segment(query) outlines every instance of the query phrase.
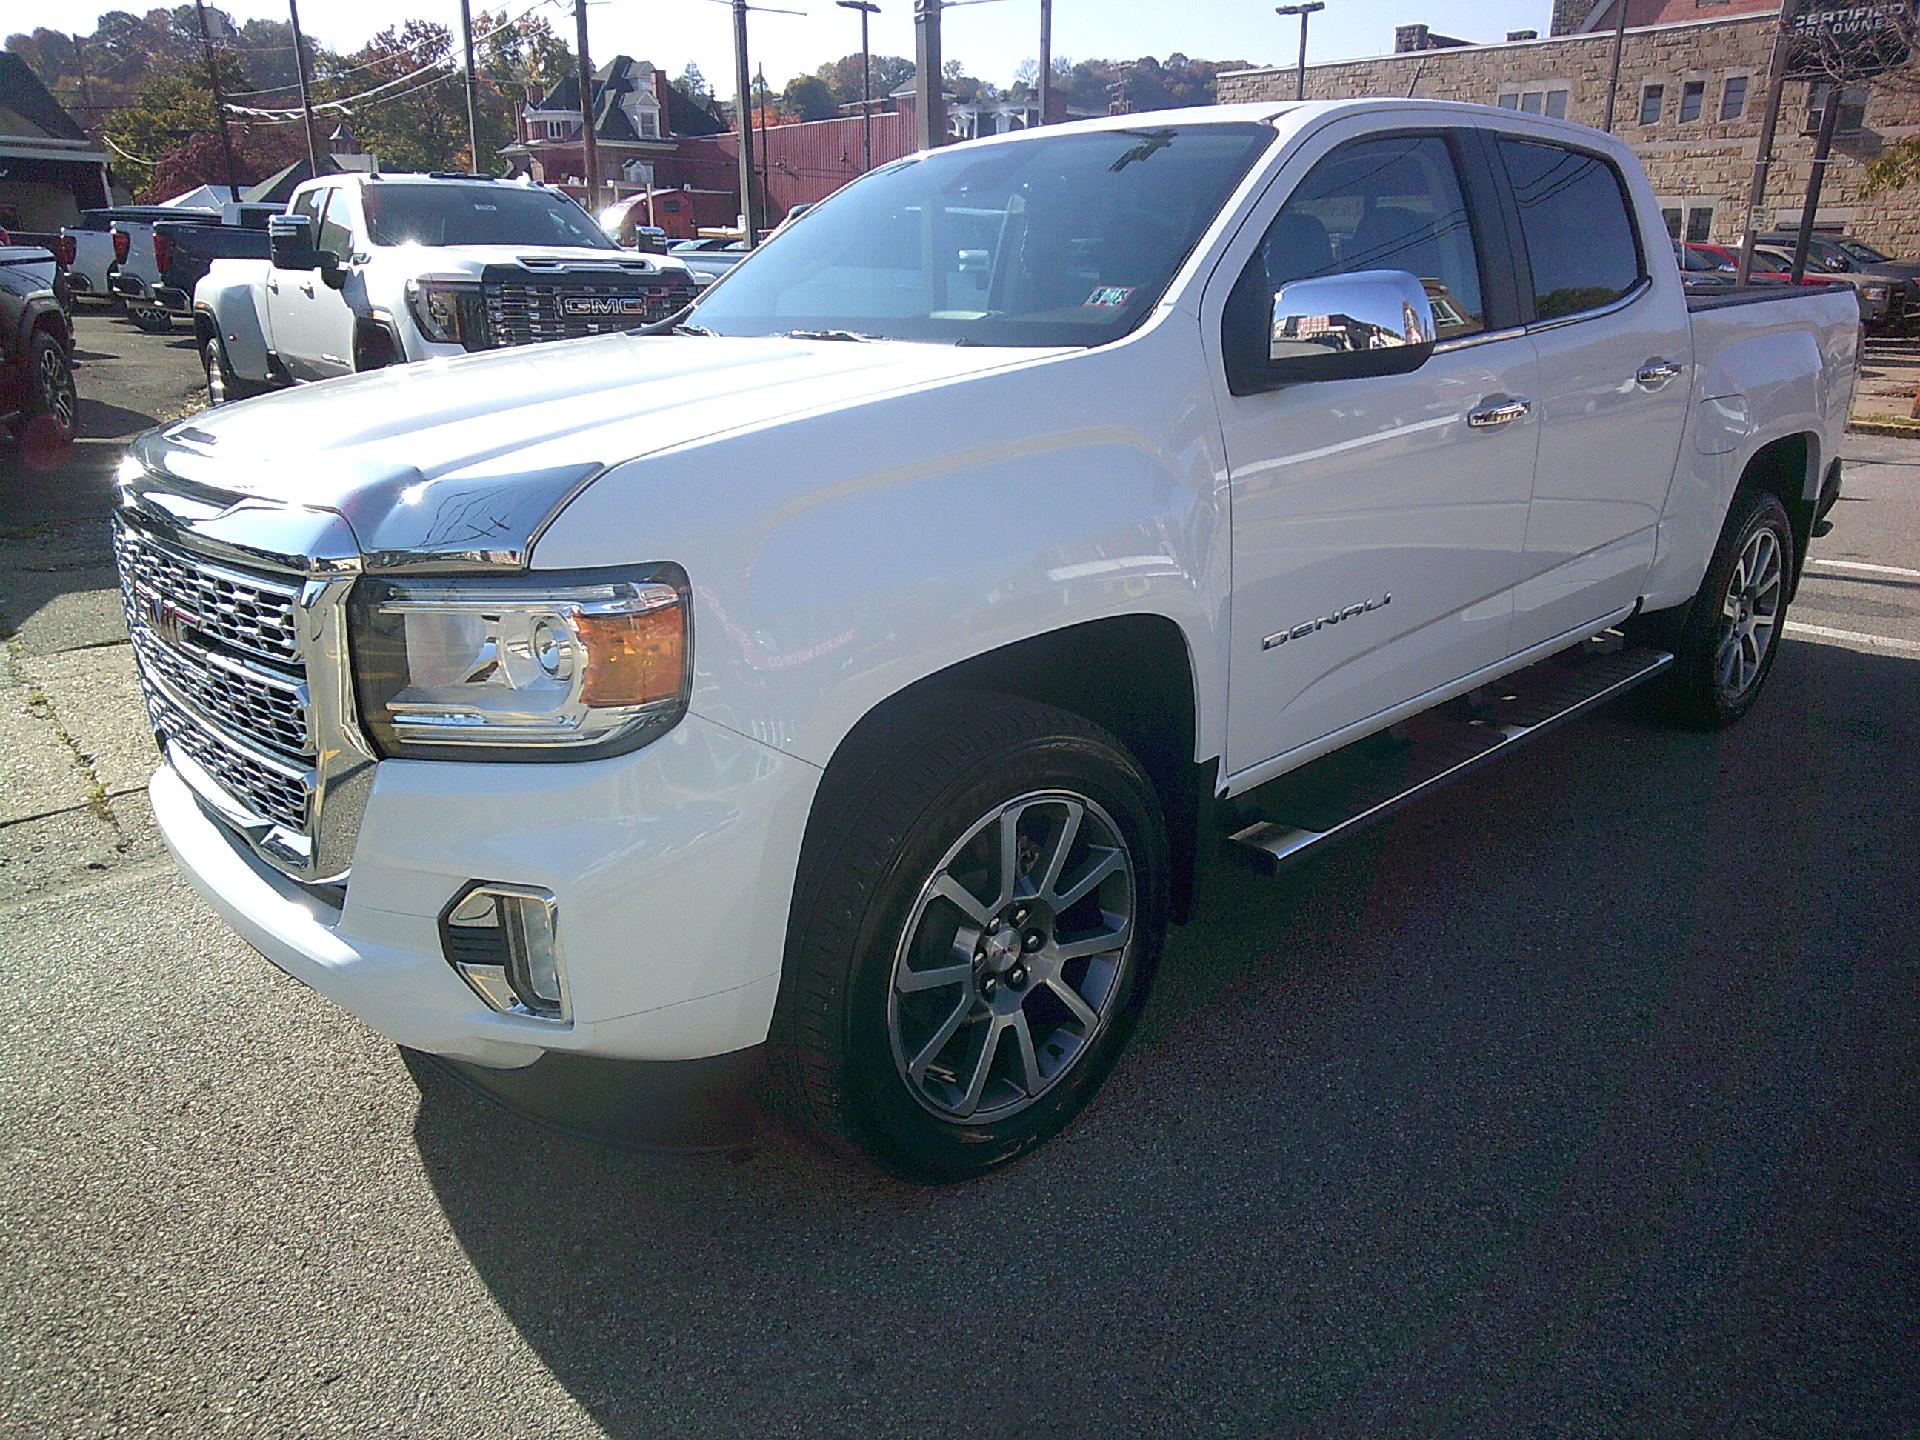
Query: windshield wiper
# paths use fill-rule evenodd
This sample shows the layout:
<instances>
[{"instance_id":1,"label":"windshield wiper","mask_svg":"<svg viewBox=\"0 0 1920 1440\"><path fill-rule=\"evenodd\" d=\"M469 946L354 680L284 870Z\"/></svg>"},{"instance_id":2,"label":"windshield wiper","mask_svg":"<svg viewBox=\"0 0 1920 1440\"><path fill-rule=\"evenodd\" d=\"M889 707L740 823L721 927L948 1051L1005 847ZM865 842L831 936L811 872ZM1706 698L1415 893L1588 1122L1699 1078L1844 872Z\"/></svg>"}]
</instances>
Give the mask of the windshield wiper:
<instances>
[{"instance_id":1,"label":"windshield wiper","mask_svg":"<svg viewBox=\"0 0 1920 1440\"><path fill-rule=\"evenodd\" d=\"M704 326L682 323L673 325L670 330L671 334L703 337L710 337L715 333Z\"/></svg>"},{"instance_id":2,"label":"windshield wiper","mask_svg":"<svg viewBox=\"0 0 1920 1440\"><path fill-rule=\"evenodd\" d=\"M803 329L794 329L787 332L787 338L822 341L839 341L861 343L871 343L884 337L843 329L827 329L823 330Z\"/></svg>"}]
</instances>

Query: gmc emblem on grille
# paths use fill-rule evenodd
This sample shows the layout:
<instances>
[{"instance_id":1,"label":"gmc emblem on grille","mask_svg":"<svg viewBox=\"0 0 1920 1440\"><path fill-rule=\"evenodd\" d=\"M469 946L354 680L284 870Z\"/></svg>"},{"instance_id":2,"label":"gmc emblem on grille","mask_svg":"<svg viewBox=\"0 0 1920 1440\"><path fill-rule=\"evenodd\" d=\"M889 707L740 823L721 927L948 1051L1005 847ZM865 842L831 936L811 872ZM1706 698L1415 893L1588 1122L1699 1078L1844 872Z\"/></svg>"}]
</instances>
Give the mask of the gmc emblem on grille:
<instances>
[{"instance_id":1,"label":"gmc emblem on grille","mask_svg":"<svg viewBox=\"0 0 1920 1440\"><path fill-rule=\"evenodd\" d=\"M155 637L174 648L182 647L187 629L199 626L198 619L162 596L146 595L144 599L144 620Z\"/></svg>"},{"instance_id":2,"label":"gmc emblem on grille","mask_svg":"<svg viewBox=\"0 0 1920 1440\"><path fill-rule=\"evenodd\" d=\"M648 302L645 296L633 295L629 296L565 296L560 299L560 311L565 316L598 317L607 316L643 316Z\"/></svg>"}]
</instances>

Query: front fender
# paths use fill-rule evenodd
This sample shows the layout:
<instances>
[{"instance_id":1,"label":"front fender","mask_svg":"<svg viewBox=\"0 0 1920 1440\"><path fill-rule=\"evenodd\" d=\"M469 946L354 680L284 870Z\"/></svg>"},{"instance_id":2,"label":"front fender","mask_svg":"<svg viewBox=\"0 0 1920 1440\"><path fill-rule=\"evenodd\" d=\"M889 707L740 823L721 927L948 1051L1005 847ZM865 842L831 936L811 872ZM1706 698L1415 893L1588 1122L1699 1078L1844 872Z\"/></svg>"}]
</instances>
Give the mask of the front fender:
<instances>
[{"instance_id":1,"label":"front fender","mask_svg":"<svg viewBox=\"0 0 1920 1440\"><path fill-rule=\"evenodd\" d=\"M257 282L247 278L221 274L222 267L217 261L194 287L193 306L196 315L207 315L218 331L226 353L230 370L241 379L263 383L270 379L268 359L271 349L271 335L261 311Z\"/></svg>"},{"instance_id":2,"label":"front fender","mask_svg":"<svg viewBox=\"0 0 1920 1440\"><path fill-rule=\"evenodd\" d=\"M614 467L570 503L535 544L535 569L674 560L686 568L695 590L695 712L817 765L825 765L851 727L882 701L929 675L1017 641L1116 615L1164 615L1183 631L1195 670L1197 759L1219 753L1224 721L1229 538L1224 460L1196 322L1175 312L1127 340L764 425L747 424L708 441Z\"/></svg>"}]
</instances>

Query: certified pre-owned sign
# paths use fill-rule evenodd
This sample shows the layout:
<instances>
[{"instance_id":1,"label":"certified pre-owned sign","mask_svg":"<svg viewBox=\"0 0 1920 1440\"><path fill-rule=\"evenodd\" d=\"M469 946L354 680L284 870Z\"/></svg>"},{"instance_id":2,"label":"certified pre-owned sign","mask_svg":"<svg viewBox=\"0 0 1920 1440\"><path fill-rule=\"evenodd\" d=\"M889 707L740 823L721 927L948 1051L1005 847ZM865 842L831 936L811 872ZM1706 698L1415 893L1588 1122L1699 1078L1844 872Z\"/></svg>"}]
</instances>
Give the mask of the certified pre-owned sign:
<instances>
[{"instance_id":1,"label":"certified pre-owned sign","mask_svg":"<svg viewBox=\"0 0 1920 1440\"><path fill-rule=\"evenodd\" d=\"M1795 0L1789 7L1788 78L1803 80L1846 80L1862 79L1904 66L1912 56L1916 35L1916 0Z\"/></svg>"},{"instance_id":2,"label":"certified pre-owned sign","mask_svg":"<svg viewBox=\"0 0 1920 1440\"><path fill-rule=\"evenodd\" d=\"M608 317L645 315L648 297L641 295L575 295L560 297L560 310L563 315L571 317Z\"/></svg>"}]
</instances>

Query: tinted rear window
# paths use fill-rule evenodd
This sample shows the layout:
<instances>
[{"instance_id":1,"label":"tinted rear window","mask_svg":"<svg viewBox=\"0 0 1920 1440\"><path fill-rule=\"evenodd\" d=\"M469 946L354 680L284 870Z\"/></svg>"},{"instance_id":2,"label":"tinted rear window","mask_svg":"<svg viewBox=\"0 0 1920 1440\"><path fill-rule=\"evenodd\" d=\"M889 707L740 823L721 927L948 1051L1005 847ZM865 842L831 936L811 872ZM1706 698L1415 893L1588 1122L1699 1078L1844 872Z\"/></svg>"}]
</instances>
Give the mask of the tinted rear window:
<instances>
[{"instance_id":1,"label":"tinted rear window","mask_svg":"<svg viewBox=\"0 0 1920 1440\"><path fill-rule=\"evenodd\" d=\"M1619 172L1601 158L1547 144L1502 139L1499 147L1514 191L1533 277L1538 318L1559 318L1602 307L1625 296L1644 275L1636 232Z\"/></svg>"}]
</instances>

